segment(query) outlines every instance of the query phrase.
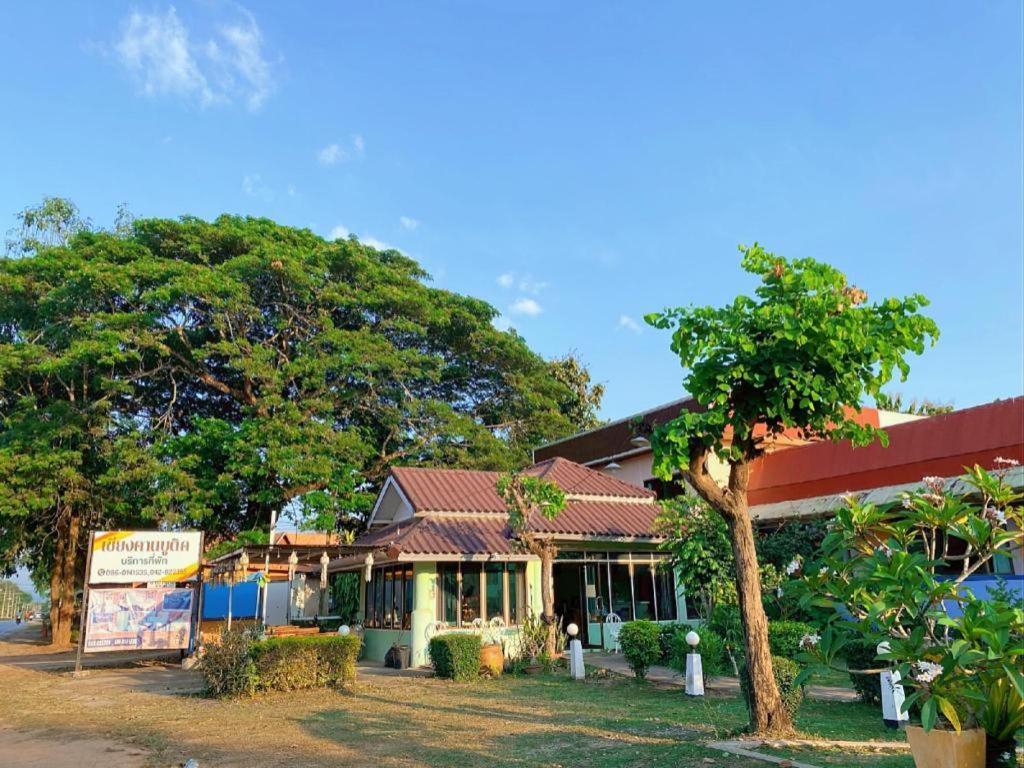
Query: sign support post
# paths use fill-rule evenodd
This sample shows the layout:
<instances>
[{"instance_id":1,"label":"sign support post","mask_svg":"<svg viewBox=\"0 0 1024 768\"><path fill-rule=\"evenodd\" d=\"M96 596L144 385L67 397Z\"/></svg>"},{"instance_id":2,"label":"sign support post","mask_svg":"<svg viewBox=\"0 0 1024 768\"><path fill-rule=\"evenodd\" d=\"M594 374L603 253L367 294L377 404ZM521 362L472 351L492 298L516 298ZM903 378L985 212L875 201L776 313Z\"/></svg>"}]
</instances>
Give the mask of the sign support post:
<instances>
[{"instance_id":1,"label":"sign support post","mask_svg":"<svg viewBox=\"0 0 1024 768\"><path fill-rule=\"evenodd\" d=\"M80 628L76 654L76 662L73 677L79 677L81 673L82 656L84 644L88 610L89 582L93 551L93 544L95 535L95 531L90 531L85 576L83 584L83 592L81 609L80 614Z\"/></svg>"}]
</instances>

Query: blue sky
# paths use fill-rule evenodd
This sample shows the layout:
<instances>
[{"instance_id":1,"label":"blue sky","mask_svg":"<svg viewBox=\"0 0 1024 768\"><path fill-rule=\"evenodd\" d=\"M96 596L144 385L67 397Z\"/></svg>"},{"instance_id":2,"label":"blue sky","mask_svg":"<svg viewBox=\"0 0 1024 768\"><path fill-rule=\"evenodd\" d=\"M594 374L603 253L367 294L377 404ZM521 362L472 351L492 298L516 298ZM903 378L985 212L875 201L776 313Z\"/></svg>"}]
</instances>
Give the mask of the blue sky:
<instances>
[{"instance_id":1,"label":"blue sky","mask_svg":"<svg viewBox=\"0 0 1024 768\"><path fill-rule=\"evenodd\" d=\"M440 286L486 298L547 357L575 350L607 386L604 415L612 419L680 396L681 374L664 334L642 326L642 314L670 305L723 302L753 286L739 269L736 244L757 241L786 256L813 256L839 265L873 297L914 292L928 294L943 337L894 391L966 406L1024 392L1024 243L1022 239L1022 5L1008 2L694 4L296 3L165 2L8 5L0 31L2 90L0 216L7 216L49 194L71 197L97 224L108 225L121 201L139 216L249 214L392 245L422 261Z\"/></svg>"}]
</instances>

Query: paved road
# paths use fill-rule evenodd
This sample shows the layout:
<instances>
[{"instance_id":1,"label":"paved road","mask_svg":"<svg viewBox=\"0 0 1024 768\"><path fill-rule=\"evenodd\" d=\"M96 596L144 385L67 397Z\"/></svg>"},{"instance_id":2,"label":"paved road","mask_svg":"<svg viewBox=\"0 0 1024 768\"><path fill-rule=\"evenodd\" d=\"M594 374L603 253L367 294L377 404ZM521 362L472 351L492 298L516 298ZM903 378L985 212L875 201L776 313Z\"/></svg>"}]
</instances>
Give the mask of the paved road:
<instances>
[{"instance_id":1,"label":"paved road","mask_svg":"<svg viewBox=\"0 0 1024 768\"><path fill-rule=\"evenodd\" d=\"M17 630L19 630L24 626L32 626L39 627L39 622L30 622L27 624L18 624L13 620L8 620L0 620L0 639L4 639L6 635L10 634Z\"/></svg>"}]
</instances>

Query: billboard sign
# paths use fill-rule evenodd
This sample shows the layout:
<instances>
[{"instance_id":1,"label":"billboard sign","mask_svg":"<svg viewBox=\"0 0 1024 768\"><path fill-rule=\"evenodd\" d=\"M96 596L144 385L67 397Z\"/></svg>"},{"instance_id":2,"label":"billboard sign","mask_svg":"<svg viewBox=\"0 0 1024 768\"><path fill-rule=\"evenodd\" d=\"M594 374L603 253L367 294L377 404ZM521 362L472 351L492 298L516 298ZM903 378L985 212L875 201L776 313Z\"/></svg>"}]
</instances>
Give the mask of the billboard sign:
<instances>
[{"instance_id":1,"label":"billboard sign","mask_svg":"<svg viewBox=\"0 0 1024 768\"><path fill-rule=\"evenodd\" d=\"M177 588L162 587L150 589L117 588L89 589L83 651L90 652L184 649L189 646L194 592L193 588Z\"/></svg>"},{"instance_id":2,"label":"billboard sign","mask_svg":"<svg viewBox=\"0 0 1024 768\"><path fill-rule=\"evenodd\" d=\"M201 532L127 531L100 531L93 534L91 561L88 584L171 583L189 581L197 578L201 556Z\"/></svg>"}]
</instances>

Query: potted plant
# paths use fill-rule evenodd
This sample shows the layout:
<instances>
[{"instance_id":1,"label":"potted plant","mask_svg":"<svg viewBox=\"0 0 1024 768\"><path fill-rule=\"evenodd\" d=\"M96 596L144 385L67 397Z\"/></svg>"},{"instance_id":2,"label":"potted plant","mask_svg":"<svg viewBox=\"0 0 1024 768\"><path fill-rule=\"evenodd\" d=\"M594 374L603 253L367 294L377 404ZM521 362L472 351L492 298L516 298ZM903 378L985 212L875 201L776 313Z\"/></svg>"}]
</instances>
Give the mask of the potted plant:
<instances>
[{"instance_id":1,"label":"potted plant","mask_svg":"<svg viewBox=\"0 0 1024 768\"><path fill-rule=\"evenodd\" d=\"M1019 506L1021 497L1004 478L1017 462L998 458L999 471L988 472L977 465L968 471L966 494L950 494L943 478L925 477L919 491L905 495L897 505L879 506L852 498L838 511L816 562L797 563L798 581L790 586L799 594L801 607L816 616L822 633L806 638L799 659L810 664L800 677L801 682L823 666L835 666L845 646L855 642L888 643L889 652L876 656L876 668L850 671L873 675L894 668L910 692L904 707L920 709L920 726L908 727L908 739L918 768L974 768L1002 766L1005 753L1013 754L1013 736L1022 719L1024 610L1002 598L977 599L966 581L998 556L1024 544L1024 517ZM986 757L986 733L994 746Z\"/></svg>"}]
</instances>

